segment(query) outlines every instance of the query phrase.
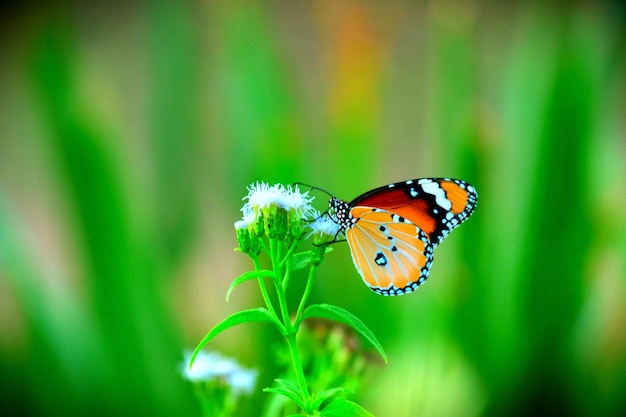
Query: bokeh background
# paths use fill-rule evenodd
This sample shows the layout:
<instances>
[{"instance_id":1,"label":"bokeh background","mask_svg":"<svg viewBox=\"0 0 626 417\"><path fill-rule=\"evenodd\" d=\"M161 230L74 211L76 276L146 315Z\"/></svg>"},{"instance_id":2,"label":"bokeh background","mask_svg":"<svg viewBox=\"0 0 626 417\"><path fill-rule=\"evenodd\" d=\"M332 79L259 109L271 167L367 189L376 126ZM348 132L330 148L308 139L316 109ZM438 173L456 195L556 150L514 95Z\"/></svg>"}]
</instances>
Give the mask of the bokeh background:
<instances>
[{"instance_id":1,"label":"bokeh background","mask_svg":"<svg viewBox=\"0 0 626 417\"><path fill-rule=\"evenodd\" d=\"M378 416L626 416L626 11L619 2L444 1L199 2L102 2L16 3L0 10L0 414L29 416L200 415L191 386L179 376L183 349L193 347L215 323L235 311L261 305L256 285L241 285L226 304L224 296L231 280L252 267L247 257L233 251L236 241L233 228L248 184L258 180L287 183L302 181L323 187L348 200L373 187L410 178L447 176L465 179L476 186L480 201L475 215L437 249L429 282L414 295L386 299L367 290L354 270L347 246L338 243L321 268L310 301L337 304L355 313L378 335L390 358L388 366L371 363L371 375L354 398ZM271 353L279 339L267 325L243 325L220 335L209 346L260 371L259 388L269 385L278 372ZM245 399L240 415L257 416L267 393Z\"/></svg>"}]
</instances>

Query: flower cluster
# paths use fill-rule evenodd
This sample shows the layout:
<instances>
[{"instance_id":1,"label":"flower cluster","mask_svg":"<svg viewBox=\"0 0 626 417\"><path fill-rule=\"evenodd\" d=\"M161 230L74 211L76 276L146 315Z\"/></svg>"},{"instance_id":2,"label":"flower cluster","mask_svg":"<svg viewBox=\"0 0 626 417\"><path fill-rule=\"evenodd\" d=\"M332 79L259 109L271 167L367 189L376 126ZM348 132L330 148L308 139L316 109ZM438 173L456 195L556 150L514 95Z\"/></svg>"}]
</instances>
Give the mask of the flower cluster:
<instances>
[{"instance_id":1,"label":"flower cluster","mask_svg":"<svg viewBox=\"0 0 626 417\"><path fill-rule=\"evenodd\" d=\"M241 210L243 214L242 219L234 223L241 250L253 256L259 255L262 245L259 239L266 236L272 239L291 241L300 241L308 231L308 237L313 236L314 244L321 244L333 239L339 229L338 225L327 216L321 215L310 205L315 198L306 191L302 192L297 185L293 186L280 184L270 185L264 182L255 182L248 187L248 195L243 198L245 202Z\"/></svg>"}]
</instances>

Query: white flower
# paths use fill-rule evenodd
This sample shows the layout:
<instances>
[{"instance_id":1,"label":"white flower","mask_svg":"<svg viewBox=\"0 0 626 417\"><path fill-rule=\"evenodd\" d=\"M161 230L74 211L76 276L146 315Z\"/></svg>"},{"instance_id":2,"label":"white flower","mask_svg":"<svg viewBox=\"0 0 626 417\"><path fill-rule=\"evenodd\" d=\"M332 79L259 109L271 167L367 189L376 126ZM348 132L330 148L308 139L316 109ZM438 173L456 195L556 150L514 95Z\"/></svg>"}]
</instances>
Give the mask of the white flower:
<instances>
[{"instance_id":1,"label":"white flower","mask_svg":"<svg viewBox=\"0 0 626 417\"><path fill-rule=\"evenodd\" d=\"M247 229L249 223L244 216L244 219L235 222L234 226L236 230L245 229Z\"/></svg>"},{"instance_id":2,"label":"white flower","mask_svg":"<svg viewBox=\"0 0 626 417\"><path fill-rule=\"evenodd\" d=\"M273 205L284 208L285 205L286 191L282 184L276 184L272 186L264 182L256 182L247 187L248 191L248 195L243 198L244 201L247 200L242 209L244 216L255 209L261 209L269 207Z\"/></svg>"},{"instance_id":3,"label":"white flower","mask_svg":"<svg viewBox=\"0 0 626 417\"><path fill-rule=\"evenodd\" d=\"M232 390L236 394L244 393L250 394L254 387L258 373L253 369L249 370L241 367L235 360L224 356L216 352L210 352L200 351L194 361L193 366L189 369L189 361L192 355L191 351L186 351L184 360L182 366L183 377L193 382L220 380L225 382Z\"/></svg>"},{"instance_id":4,"label":"white flower","mask_svg":"<svg viewBox=\"0 0 626 417\"><path fill-rule=\"evenodd\" d=\"M294 210L300 219L312 219L316 212L311 205L314 198L315 197L309 196L309 191L303 192L300 191L298 186L293 186L288 185L286 188L285 203L285 208L288 210Z\"/></svg>"},{"instance_id":5,"label":"white flower","mask_svg":"<svg viewBox=\"0 0 626 417\"><path fill-rule=\"evenodd\" d=\"M243 198L245 203L241 210L246 220L250 221L255 214L260 210L271 206L275 206L291 212L303 219L307 218L314 212L311 203L315 197L309 196L309 192L301 192L297 186L277 184L271 186L264 182L256 182L247 187L248 191L248 195Z\"/></svg>"},{"instance_id":6,"label":"white flower","mask_svg":"<svg viewBox=\"0 0 626 417\"><path fill-rule=\"evenodd\" d=\"M337 235L340 230L340 226L338 223L331 219L331 217L327 215L319 215L319 213L315 213L317 218L314 222L308 225L308 226L311 231L307 237L308 238L314 235L320 238L330 237L334 239Z\"/></svg>"},{"instance_id":7,"label":"white flower","mask_svg":"<svg viewBox=\"0 0 626 417\"><path fill-rule=\"evenodd\" d=\"M258 375L257 371L253 369L249 370L241 368L236 372L231 373L227 378L227 381L230 386L235 394L250 394L253 392L256 381Z\"/></svg>"},{"instance_id":8,"label":"white flower","mask_svg":"<svg viewBox=\"0 0 626 417\"><path fill-rule=\"evenodd\" d=\"M188 350L185 354L185 359L183 365L183 376L192 381L210 380L216 376L222 376L231 372L237 368L237 364L234 360L224 357L218 353L201 351L197 355L191 368L188 366L192 353Z\"/></svg>"}]
</instances>

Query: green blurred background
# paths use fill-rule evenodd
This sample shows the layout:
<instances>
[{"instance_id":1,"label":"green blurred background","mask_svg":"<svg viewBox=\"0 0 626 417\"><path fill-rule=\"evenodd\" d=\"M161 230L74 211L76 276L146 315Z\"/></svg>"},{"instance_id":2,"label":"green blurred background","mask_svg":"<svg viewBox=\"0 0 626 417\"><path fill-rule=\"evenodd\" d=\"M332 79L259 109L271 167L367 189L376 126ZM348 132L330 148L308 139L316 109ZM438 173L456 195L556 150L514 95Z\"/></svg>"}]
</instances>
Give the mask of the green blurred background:
<instances>
[{"instance_id":1,"label":"green blurred background","mask_svg":"<svg viewBox=\"0 0 626 417\"><path fill-rule=\"evenodd\" d=\"M227 304L223 298L231 280L251 267L248 258L231 250L237 245L233 229L247 184L257 180L288 183L301 181L325 187L346 200L381 184L426 176L452 176L472 182L479 192L479 206L473 217L437 249L429 282L415 294L388 299L368 291L355 271L346 245L337 245L322 266L310 301L333 303L354 312L378 335L391 360L387 366L372 365L372 374L355 398L378 416L613 416L626 415L626 13L620 2L501 3L493 1L326 2L98 2L24 3L1 7L0 26L0 415L199 416L191 387L178 375L183 349L194 347L210 327L232 312L261 304L257 286L242 285ZM210 346L261 372L259 386L267 386L276 374L271 353L278 340L274 330L262 325L245 325L222 334ZM240 411L254 417L267 394L255 394Z\"/></svg>"}]
</instances>

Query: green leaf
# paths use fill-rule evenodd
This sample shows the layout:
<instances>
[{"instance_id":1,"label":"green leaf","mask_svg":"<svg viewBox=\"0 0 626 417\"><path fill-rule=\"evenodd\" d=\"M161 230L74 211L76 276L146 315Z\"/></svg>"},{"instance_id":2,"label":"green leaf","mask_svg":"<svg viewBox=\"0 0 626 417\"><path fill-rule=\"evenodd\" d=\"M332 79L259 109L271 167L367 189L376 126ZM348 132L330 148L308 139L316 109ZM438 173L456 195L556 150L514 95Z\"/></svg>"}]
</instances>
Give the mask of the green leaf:
<instances>
[{"instance_id":1,"label":"green leaf","mask_svg":"<svg viewBox=\"0 0 626 417\"><path fill-rule=\"evenodd\" d=\"M344 323L351 327L369 341L378 352L386 363L388 361L387 356L378 340L372 332L365 325L362 321L351 313L344 309L333 305L325 304L315 304L308 307L302 315L303 319L312 318L321 318L333 320Z\"/></svg>"},{"instance_id":2,"label":"green leaf","mask_svg":"<svg viewBox=\"0 0 626 417\"><path fill-rule=\"evenodd\" d=\"M329 389L320 392L315 395L313 400L310 404L309 409L318 410L323 403L330 398L337 394L341 392L346 393L352 393L352 391L342 387L338 387Z\"/></svg>"},{"instance_id":3,"label":"green leaf","mask_svg":"<svg viewBox=\"0 0 626 417\"><path fill-rule=\"evenodd\" d=\"M309 265L312 261L312 251L303 251L305 252L300 252L293 255L291 262L291 271L295 271L303 269ZM324 253L326 254L332 251L334 248L327 246Z\"/></svg>"},{"instance_id":4,"label":"green leaf","mask_svg":"<svg viewBox=\"0 0 626 417\"><path fill-rule=\"evenodd\" d=\"M321 411L321 417L373 417L375 416L357 404L353 402L349 401L344 398L337 398Z\"/></svg>"},{"instance_id":5,"label":"green leaf","mask_svg":"<svg viewBox=\"0 0 626 417\"><path fill-rule=\"evenodd\" d=\"M297 386L286 380L282 379L277 379L273 380L279 385L277 387L267 388L263 390L266 392L271 392L283 395L291 399L298 404L302 410L306 410L305 405L301 397L301 393Z\"/></svg>"},{"instance_id":6,"label":"green leaf","mask_svg":"<svg viewBox=\"0 0 626 417\"><path fill-rule=\"evenodd\" d=\"M234 280L231 284L226 294L226 301L228 302L230 294L237 286L246 281L253 279L261 279L266 277L274 279L275 275L273 271L267 270L262 270L258 271L250 271L243 274Z\"/></svg>"},{"instance_id":7,"label":"green leaf","mask_svg":"<svg viewBox=\"0 0 626 417\"><path fill-rule=\"evenodd\" d=\"M290 382L286 380L282 379L275 379L274 381L279 384L283 386L291 391L295 394L299 396L300 392L298 388Z\"/></svg>"},{"instance_id":8,"label":"green leaf","mask_svg":"<svg viewBox=\"0 0 626 417\"><path fill-rule=\"evenodd\" d=\"M269 393L274 393L282 395L292 400L303 410L305 410L305 405L301 398L288 389L287 389L282 386L270 388L264 388L263 391Z\"/></svg>"},{"instance_id":9,"label":"green leaf","mask_svg":"<svg viewBox=\"0 0 626 417\"><path fill-rule=\"evenodd\" d=\"M208 333L198 345L191 356L189 367L191 368L196 356L205 345L214 337L223 331L238 324L249 322L274 322L273 318L267 310L263 308L259 308L255 309L250 309L235 313L228 317L211 329Z\"/></svg>"},{"instance_id":10,"label":"green leaf","mask_svg":"<svg viewBox=\"0 0 626 417\"><path fill-rule=\"evenodd\" d=\"M304 252L300 252L293 255L291 262L291 271L295 271L303 269L311 263L311 251L306 251Z\"/></svg>"}]
</instances>

